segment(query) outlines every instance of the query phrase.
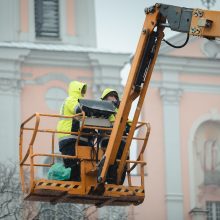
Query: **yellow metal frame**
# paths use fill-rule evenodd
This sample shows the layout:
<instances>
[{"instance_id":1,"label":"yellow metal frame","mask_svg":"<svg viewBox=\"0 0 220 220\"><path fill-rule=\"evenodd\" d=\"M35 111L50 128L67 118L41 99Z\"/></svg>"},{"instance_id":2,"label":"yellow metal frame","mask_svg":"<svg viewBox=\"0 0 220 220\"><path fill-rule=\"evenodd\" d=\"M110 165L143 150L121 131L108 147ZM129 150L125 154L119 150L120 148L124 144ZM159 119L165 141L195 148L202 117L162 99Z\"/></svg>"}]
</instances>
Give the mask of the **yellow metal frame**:
<instances>
[{"instance_id":1,"label":"yellow metal frame","mask_svg":"<svg viewBox=\"0 0 220 220\"><path fill-rule=\"evenodd\" d=\"M105 159L102 171L99 177L99 183L105 181L107 170L108 172L108 167L114 163L119 146L121 142L131 108L132 104L136 98L138 102L135 107L135 111L131 127L121 159L121 162L117 171L117 182L119 183L130 146L132 138L134 134L147 91L153 70L158 54L161 43L164 36L164 28L170 24L166 24L167 17L161 15L160 10L161 4L155 4L155 6L146 11L146 15L142 31L139 40L137 48L134 56L122 99L116 118L105 155L106 159ZM213 39L220 36L220 30L219 26L220 20L220 15L219 11L211 11L195 9L192 12L191 22L189 30L183 30L190 35L210 38L208 39ZM136 88L136 80L140 73L139 68L143 61L149 64L148 68L145 69L145 76L146 76L141 85L139 85L139 89ZM155 32L157 35L157 40L152 47L151 41L154 37ZM154 53L152 60L149 58L153 47ZM181 9L180 7L176 7L176 14ZM148 54L148 57L144 56L146 50ZM171 15L175 17L175 14Z\"/></svg>"},{"instance_id":2,"label":"yellow metal frame","mask_svg":"<svg viewBox=\"0 0 220 220\"><path fill-rule=\"evenodd\" d=\"M78 140L81 135L92 135L87 133L83 133L82 130L86 128L101 130L112 130L112 128L107 128L91 126L87 126L84 124L86 116L82 113L71 116L67 116L47 114L35 113L21 124L20 131L19 155L20 161L20 173L22 189L26 196L27 200L58 202L69 202L89 204L94 204L98 206L109 205L122 205L139 204L143 202L145 196L144 191L144 167L146 163L143 158L144 151L146 147L150 132L150 127L149 123L139 122L135 130L145 129L144 137L134 137L131 139L143 142L137 160L126 160L127 167L133 164L127 171L128 186L109 184L104 184L103 187L102 192L95 191L98 185L97 180L97 168L95 159L91 158L91 147L76 145L76 156L71 156L63 155L55 153L55 134L59 133L72 134L78 135ZM35 173L39 167L49 167L54 164L55 158L78 158L81 162L81 182L69 181L61 181L42 179L35 178ZM49 117L55 119L62 118L81 118L82 123L79 132L59 132L54 129L47 128L45 129L40 128L42 117L47 121ZM35 145L36 138L41 133L46 133L51 136L51 145L48 151L49 153L41 153ZM140 186L133 186L131 172L138 164L140 167ZM52 163L48 164L37 163L37 157L52 157ZM23 143L27 131L32 133L28 146L24 146ZM99 150L98 160L100 161L104 153L102 150ZM30 168L29 173L25 173L24 168L28 166ZM31 121L35 123L32 126L28 125ZM23 149L27 149L24 155L23 153ZM122 137L127 140L127 135ZM28 179L29 185L26 184ZM116 161L120 164L120 160Z\"/></svg>"},{"instance_id":3,"label":"yellow metal frame","mask_svg":"<svg viewBox=\"0 0 220 220\"><path fill-rule=\"evenodd\" d=\"M220 22L220 12L218 11L213 11L198 9L194 9L192 18L190 30L189 34L194 36L205 37L212 39L218 37L220 37L220 30L219 26ZM208 23L211 22L209 27Z\"/></svg>"},{"instance_id":4,"label":"yellow metal frame","mask_svg":"<svg viewBox=\"0 0 220 220\"><path fill-rule=\"evenodd\" d=\"M158 27L158 32L157 43L155 49L155 54L153 59L149 66L148 71L146 74L146 78L144 82L140 91L136 91L134 86L138 73L139 67L141 64L142 58L145 51L144 51L148 43L157 24L158 19L160 15L159 12L159 5L156 5L154 13L150 13L146 14L146 16L143 27L142 32L140 36L138 44L131 67L123 95L113 128L108 145L107 150L105 154L106 158L100 177L100 182L104 181L107 173L108 167L114 163L116 156L126 125L131 108L133 103L135 99L139 98L135 111L131 127L122 156L120 165L117 172L118 174L118 178L117 182L119 183L123 170L127 156L135 130L138 125L138 120L142 107L151 77L152 73L162 40L164 35L163 31L165 27Z\"/></svg>"}]
</instances>

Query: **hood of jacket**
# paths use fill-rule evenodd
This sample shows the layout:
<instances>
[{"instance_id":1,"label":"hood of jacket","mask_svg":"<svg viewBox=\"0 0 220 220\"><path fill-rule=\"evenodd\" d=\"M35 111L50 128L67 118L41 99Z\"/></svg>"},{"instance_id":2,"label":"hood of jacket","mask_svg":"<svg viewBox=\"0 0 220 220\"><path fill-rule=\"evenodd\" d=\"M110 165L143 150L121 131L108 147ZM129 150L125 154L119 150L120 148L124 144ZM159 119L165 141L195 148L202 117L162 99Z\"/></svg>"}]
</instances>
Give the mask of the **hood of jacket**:
<instances>
[{"instance_id":1,"label":"hood of jacket","mask_svg":"<svg viewBox=\"0 0 220 220\"><path fill-rule=\"evenodd\" d=\"M118 95L118 92L114 89L110 88L106 88L103 92L101 96L102 101L109 93L114 92Z\"/></svg>"},{"instance_id":2,"label":"hood of jacket","mask_svg":"<svg viewBox=\"0 0 220 220\"><path fill-rule=\"evenodd\" d=\"M85 92L87 88L87 85L88 84L84 83L77 81L72 81L69 85L68 91L68 95L71 97L73 97L77 99L84 97L82 95L82 91L85 86Z\"/></svg>"}]
</instances>

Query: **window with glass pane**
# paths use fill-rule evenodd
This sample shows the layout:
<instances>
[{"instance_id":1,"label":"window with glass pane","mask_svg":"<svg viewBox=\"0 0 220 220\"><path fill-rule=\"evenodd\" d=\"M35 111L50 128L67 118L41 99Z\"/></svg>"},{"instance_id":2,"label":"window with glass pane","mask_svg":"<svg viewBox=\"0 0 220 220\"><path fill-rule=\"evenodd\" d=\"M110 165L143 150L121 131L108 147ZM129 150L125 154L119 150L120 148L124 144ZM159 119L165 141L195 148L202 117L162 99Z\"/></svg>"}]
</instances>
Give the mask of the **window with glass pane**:
<instances>
[{"instance_id":1,"label":"window with glass pane","mask_svg":"<svg viewBox=\"0 0 220 220\"><path fill-rule=\"evenodd\" d=\"M206 207L208 211L207 220L220 220L220 201L215 202L213 201L207 201L206 203Z\"/></svg>"},{"instance_id":2,"label":"window with glass pane","mask_svg":"<svg viewBox=\"0 0 220 220\"><path fill-rule=\"evenodd\" d=\"M35 0L35 31L36 37L47 37L58 38L59 36L59 0Z\"/></svg>"}]
</instances>

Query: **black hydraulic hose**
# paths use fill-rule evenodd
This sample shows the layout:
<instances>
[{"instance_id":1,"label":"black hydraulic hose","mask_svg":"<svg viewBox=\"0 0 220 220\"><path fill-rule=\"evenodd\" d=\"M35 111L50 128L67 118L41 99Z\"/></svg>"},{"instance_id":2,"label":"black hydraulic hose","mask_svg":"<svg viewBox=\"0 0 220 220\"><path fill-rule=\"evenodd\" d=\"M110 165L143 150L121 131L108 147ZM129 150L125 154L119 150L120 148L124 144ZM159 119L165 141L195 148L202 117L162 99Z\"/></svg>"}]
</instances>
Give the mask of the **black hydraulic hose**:
<instances>
[{"instance_id":1,"label":"black hydraulic hose","mask_svg":"<svg viewBox=\"0 0 220 220\"><path fill-rule=\"evenodd\" d=\"M169 45L170 46L174 48L182 48L188 43L189 39L189 34L187 34L187 37L185 42L181 45L174 45L166 40L165 39L161 40L163 41Z\"/></svg>"}]
</instances>

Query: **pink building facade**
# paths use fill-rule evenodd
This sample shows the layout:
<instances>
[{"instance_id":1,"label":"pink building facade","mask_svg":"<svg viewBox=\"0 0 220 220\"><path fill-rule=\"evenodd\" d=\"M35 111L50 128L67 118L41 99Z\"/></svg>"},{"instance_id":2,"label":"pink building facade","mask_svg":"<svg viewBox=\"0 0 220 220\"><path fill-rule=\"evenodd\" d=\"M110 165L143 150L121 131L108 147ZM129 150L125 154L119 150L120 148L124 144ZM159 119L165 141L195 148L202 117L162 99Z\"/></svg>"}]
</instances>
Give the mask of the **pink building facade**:
<instances>
[{"instance_id":1,"label":"pink building facade","mask_svg":"<svg viewBox=\"0 0 220 220\"><path fill-rule=\"evenodd\" d=\"M220 68L219 56L220 52L218 42L192 38L189 43L185 48L177 50L169 47L163 44L154 71L148 94L146 98L144 108L142 112L142 117L151 123L152 130L146 155L146 159L148 163L146 171L146 199L144 205L136 208L137 217L140 209L144 212L139 219L203 219L219 219L220 185L220 159L219 155L220 149L220 135L219 131L220 125L220 85L220 76L219 72ZM184 41L185 36L180 34L169 40L177 44Z\"/></svg>"},{"instance_id":2,"label":"pink building facade","mask_svg":"<svg viewBox=\"0 0 220 220\"><path fill-rule=\"evenodd\" d=\"M129 58L129 54L100 50L96 49L96 33L94 7L94 2L82 0L50 1L46 0L42 1L27 0L13 1L0 1L1 11L1 19L0 25L1 29L0 46L1 50L0 55L1 70L0 75L0 96L3 104L1 110L1 119L4 129L1 130L1 146L7 146L7 150L1 159L18 158L18 137L19 126L22 121L31 115L36 112L45 112L55 114L59 113L59 108L67 94L68 85L70 81L75 80L86 82L88 86L87 98L99 98L102 90L108 87L116 88L122 93L120 71Z\"/></svg>"},{"instance_id":3,"label":"pink building facade","mask_svg":"<svg viewBox=\"0 0 220 220\"><path fill-rule=\"evenodd\" d=\"M176 220L189 220L199 219L216 220L220 218L220 88L220 45L216 42L193 38L184 49L176 50L162 44L142 113L142 120L150 122L152 129L145 158L147 162L145 183L146 187L146 198L143 204L137 207L132 206L125 210L128 214L128 219ZM120 72L124 65L129 59L129 54L105 51L96 49L96 39L94 1L90 0L77 0L55 1L51 6L46 0L44 5L38 5L34 0L1 0L0 5L1 10L0 17L1 34L0 39L0 99L2 104L0 110L0 118L2 125L0 136L0 145L4 152L0 157L2 162L6 159L18 160L18 139L19 123L35 112L52 113L58 113L60 105L65 97L68 84L71 80L78 80L88 83L88 92L87 98L98 98L105 87L112 87L122 92ZM51 22L50 17L43 18L39 12L42 6L49 16L51 11L56 11L51 15L56 22ZM177 35L170 40L177 44L184 40L185 35ZM56 126L52 122L50 126ZM44 145L43 141L38 143ZM4 21L8 21L6 26Z\"/></svg>"}]
</instances>

